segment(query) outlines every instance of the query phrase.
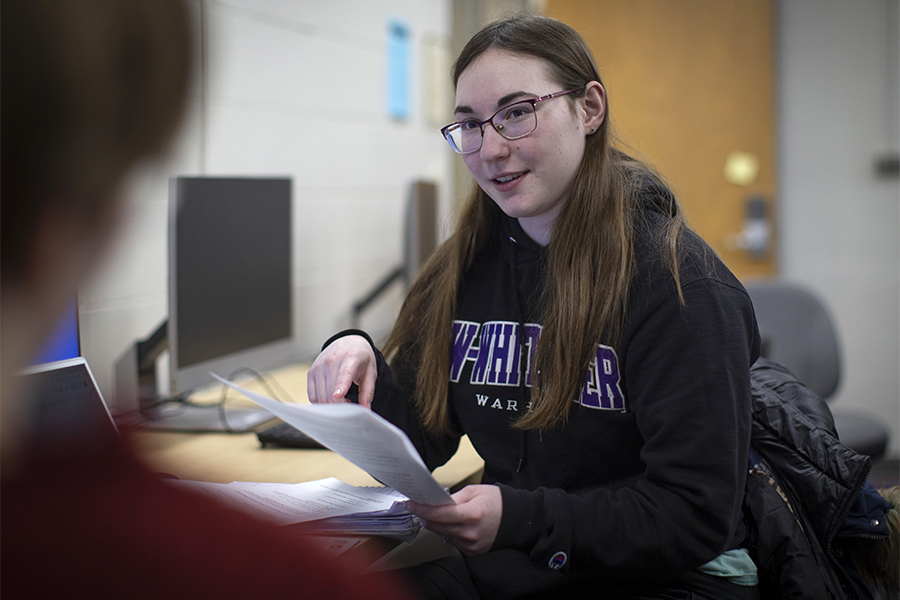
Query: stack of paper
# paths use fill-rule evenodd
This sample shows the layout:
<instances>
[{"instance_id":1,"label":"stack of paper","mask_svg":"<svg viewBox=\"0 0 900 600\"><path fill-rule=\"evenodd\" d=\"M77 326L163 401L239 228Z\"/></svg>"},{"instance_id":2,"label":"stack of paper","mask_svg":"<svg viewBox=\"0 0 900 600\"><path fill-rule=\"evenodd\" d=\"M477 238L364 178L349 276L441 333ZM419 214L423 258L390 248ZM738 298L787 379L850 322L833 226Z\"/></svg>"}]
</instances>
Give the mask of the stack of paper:
<instances>
[{"instance_id":1,"label":"stack of paper","mask_svg":"<svg viewBox=\"0 0 900 600\"><path fill-rule=\"evenodd\" d=\"M239 392L317 441L366 471L378 481L390 486L418 503L432 505L446 505L454 502L449 493L434 479L411 442L404 432L372 411L356 404L329 404L307 405L283 403L249 391L210 372L215 379Z\"/></svg>"},{"instance_id":2,"label":"stack of paper","mask_svg":"<svg viewBox=\"0 0 900 600\"><path fill-rule=\"evenodd\" d=\"M168 483L209 496L225 505L279 525L289 525L316 522L316 527L336 532L342 529L342 534L357 534L354 523L358 522L367 535L407 536L418 531L422 526L400 503L408 498L391 488L351 486L332 477L323 480L294 484L235 482L224 484L193 481L176 480ZM336 517L344 520L331 522Z\"/></svg>"},{"instance_id":3,"label":"stack of paper","mask_svg":"<svg viewBox=\"0 0 900 600\"><path fill-rule=\"evenodd\" d=\"M324 534L359 535L383 535L411 541L422 527L419 519L405 510L400 502L410 499L422 504L445 505L454 502L448 491L433 478L413 445L404 432L372 411L354 404L299 405L282 403L249 391L211 373L216 379L238 391L319 442L365 470L377 480L393 488L354 487L332 478L301 484L277 484L247 483L217 484L194 482L180 482L225 503L283 525L304 524L304 530L316 530Z\"/></svg>"},{"instance_id":4,"label":"stack of paper","mask_svg":"<svg viewBox=\"0 0 900 600\"><path fill-rule=\"evenodd\" d=\"M353 536L378 535L397 539L411 543L422 528L420 520L414 515L407 511L401 503L395 502L389 509L375 512L357 513L308 522L303 525L306 531L328 535L349 535Z\"/></svg>"}]
</instances>

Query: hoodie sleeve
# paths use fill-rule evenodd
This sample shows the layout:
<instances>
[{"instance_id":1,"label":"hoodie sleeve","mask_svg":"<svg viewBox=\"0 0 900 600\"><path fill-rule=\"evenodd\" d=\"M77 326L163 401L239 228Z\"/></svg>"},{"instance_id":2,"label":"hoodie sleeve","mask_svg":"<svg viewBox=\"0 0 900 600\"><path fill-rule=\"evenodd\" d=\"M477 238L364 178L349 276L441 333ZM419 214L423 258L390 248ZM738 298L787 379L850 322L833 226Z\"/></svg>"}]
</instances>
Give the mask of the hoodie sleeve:
<instances>
[{"instance_id":1,"label":"hoodie sleeve","mask_svg":"<svg viewBox=\"0 0 900 600\"><path fill-rule=\"evenodd\" d=\"M415 386L415 363L409 350L401 351L393 361L395 369L390 366L367 332L355 329L347 329L333 336L323 344L323 349L338 338L350 335L359 335L365 338L373 348L376 357L377 375L372 410L405 432L419 453L429 470L433 470L447 462L457 451L461 434L453 434L445 436L435 436L426 432L412 404ZM355 402L359 390L354 383L348 395ZM453 431L460 431L457 425Z\"/></svg>"},{"instance_id":2,"label":"hoodie sleeve","mask_svg":"<svg viewBox=\"0 0 900 600\"><path fill-rule=\"evenodd\" d=\"M758 353L759 341L752 305L737 281L702 278L683 284L684 307L674 295L652 308L625 335L623 375L629 404L644 442L639 457L647 468L636 480L575 494L556 489L519 490L502 485L503 516L494 549L511 548L527 553L535 563L568 572L590 572L597 575L629 579L661 579L675 576L708 562L743 538L741 505L746 474L750 431L750 393L749 368Z\"/></svg>"}]
</instances>

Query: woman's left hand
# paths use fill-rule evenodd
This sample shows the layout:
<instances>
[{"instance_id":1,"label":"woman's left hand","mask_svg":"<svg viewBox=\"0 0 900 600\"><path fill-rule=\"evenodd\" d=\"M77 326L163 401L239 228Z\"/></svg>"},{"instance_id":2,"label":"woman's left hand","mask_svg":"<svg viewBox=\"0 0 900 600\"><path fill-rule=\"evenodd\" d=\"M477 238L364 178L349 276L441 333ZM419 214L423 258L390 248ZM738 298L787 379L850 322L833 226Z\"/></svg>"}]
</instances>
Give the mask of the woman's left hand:
<instances>
[{"instance_id":1,"label":"woman's left hand","mask_svg":"<svg viewBox=\"0 0 900 600\"><path fill-rule=\"evenodd\" d=\"M418 516L426 528L442 536L465 554L479 554L487 551L492 547L497 535L502 515L502 501L500 489L494 485L469 485L453 495L456 504L440 506L421 505L411 501L406 502L409 511Z\"/></svg>"}]
</instances>

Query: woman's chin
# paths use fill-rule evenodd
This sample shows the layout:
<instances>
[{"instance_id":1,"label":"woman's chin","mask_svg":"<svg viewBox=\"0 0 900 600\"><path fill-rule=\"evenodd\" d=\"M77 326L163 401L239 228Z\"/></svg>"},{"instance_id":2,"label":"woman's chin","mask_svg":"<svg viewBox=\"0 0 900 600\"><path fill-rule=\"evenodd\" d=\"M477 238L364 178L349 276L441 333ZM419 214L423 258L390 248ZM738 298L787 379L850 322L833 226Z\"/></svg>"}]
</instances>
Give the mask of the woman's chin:
<instances>
[{"instance_id":1,"label":"woman's chin","mask_svg":"<svg viewBox=\"0 0 900 600\"><path fill-rule=\"evenodd\" d=\"M492 198L497 206L499 207L504 214L511 218L527 218L530 214L526 207L520 202L515 199L505 198L500 199Z\"/></svg>"}]
</instances>

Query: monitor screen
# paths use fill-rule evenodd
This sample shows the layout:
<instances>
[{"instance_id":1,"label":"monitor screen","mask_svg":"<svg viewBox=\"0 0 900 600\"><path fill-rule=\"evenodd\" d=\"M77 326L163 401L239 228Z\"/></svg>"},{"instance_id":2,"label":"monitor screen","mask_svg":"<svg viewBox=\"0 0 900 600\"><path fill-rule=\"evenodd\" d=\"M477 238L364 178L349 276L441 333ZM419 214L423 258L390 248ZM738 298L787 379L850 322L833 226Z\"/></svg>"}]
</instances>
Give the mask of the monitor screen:
<instances>
[{"instance_id":1,"label":"monitor screen","mask_svg":"<svg viewBox=\"0 0 900 600\"><path fill-rule=\"evenodd\" d=\"M172 394L180 393L211 382L210 370L226 378L239 368L262 369L286 364L293 358L291 258L291 180L287 178L244 178L174 177L170 180L169 275L169 318L168 329Z\"/></svg>"}]
</instances>

